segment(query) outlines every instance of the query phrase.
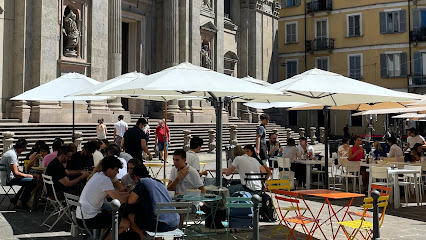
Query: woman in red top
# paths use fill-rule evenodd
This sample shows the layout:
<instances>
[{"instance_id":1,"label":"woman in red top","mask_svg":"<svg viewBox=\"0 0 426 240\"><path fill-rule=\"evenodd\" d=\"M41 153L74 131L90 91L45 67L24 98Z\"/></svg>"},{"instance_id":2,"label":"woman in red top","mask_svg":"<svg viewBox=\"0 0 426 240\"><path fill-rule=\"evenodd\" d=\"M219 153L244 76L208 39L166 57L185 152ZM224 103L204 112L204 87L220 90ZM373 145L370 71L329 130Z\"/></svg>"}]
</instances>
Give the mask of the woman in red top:
<instances>
[{"instance_id":1,"label":"woman in red top","mask_svg":"<svg viewBox=\"0 0 426 240\"><path fill-rule=\"evenodd\" d=\"M351 147L350 148L348 152L348 160L351 161L362 161L360 160L364 158L364 150L361 145L362 145L362 138L359 136L355 136L354 138L355 144Z\"/></svg>"}]
</instances>

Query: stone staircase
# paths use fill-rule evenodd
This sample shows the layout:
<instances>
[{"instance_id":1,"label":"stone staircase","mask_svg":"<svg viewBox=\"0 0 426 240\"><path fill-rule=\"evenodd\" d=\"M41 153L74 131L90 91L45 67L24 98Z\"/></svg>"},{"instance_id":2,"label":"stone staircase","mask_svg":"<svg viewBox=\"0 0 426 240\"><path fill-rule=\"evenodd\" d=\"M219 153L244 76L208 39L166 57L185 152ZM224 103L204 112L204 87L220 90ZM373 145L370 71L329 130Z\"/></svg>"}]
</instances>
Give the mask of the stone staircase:
<instances>
[{"instance_id":1,"label":"stone staircase","mask_svg":"<svg viewBox=\"0 0 426 240\"><path fill-rule=\"evenodd\" d=\"M60 137L68 144L72 141L72 124L62 123L53 124L39 123L13 123L0 123L0 133L8 131L15 132L14 139L25 138L29 143L27 151L29 151L37 140L44 140L47 144L51 145L55 137ZM168 125L171 131L171 143L168 150L173 151L183 147L184 143L184 135L183 130L191 130L191 135L200 137L205 141L201 151L205 152L208 151L208 129L215 129L215 123L179 123L169 122ZM230 125L236 125L238 132L237 137L239 145L251 144L255 144L257 123L249 123L239 120L234 120L231 122L223 124L223 145L229 144L230 138ZM83 143L92 140L96 140L96 123L79 123L75 125L75 132L83 132ZM279 138L282 144L286 141L285 132L285 128L274 123L270 123L267 127L268 134L273 129L278 129ZM151 129L150 138L148 145L150 151L154 152L154 146L155 128L159 119L149 119ZM107 123L108 133L107 137L112 143L113 135L113 123ZM136 120L139 116L134 116L131 123L128 123L130 128L135 124ZM300 134L292 132L290 136L297 140ZM0 151L3 152L3 142L0 142ZM19 157L22 158L26 155L26 151Z\"/></svg>"}]
</instances>

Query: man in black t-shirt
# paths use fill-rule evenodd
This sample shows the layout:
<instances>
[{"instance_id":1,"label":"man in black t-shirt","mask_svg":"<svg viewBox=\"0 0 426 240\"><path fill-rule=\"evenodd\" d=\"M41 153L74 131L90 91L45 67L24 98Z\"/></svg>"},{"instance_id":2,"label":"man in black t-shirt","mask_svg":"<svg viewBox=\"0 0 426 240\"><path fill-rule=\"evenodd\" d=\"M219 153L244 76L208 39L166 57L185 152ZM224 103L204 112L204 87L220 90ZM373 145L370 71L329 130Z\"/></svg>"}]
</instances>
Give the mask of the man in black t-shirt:
<instances>
[{"instance_id":1,"label":"man in black t-shirt","mask_svg":"<svg viewBox=\"0 0 426 240\"><path fill-rule=\"evenodd\" d=\"M72 154L71 158L67 164L66 166L67 172L68 175L73 179L76 177L80 176L82 172L88 171L91 172L94 165L93 154L95 152L97 147L97 143L94 141L90 141L86 143L85 143L82 151Z\"/></svg>"},{"instance_id":2,"label":"man in black t-shirt","mask_svg":"<svg viewBox=\"0 0 426 240\"><path fill-rule=\"evenodd\" d=\"M262 114L260 117L261 123L257 129L256 146L256 153L260 158L264 164L264 165L268 164L265 161L269 159L268 154L266 139L266 126L269 122L269 116L266 114Z\"/></svg>"},{"instance_id":3,"label":"man in black t-shirt","mask_svg":"<svg viewBox=\"0 0 426 240\"><path fill-rule=\"evenodd\" d=\"M71 157L72 153L71 149L67 146L61 146L58 151L57 157L52 160L49 164L46 170L46 175L51 176L53 181L55 190L58 198L63 200L63 192L67 192L72 189L70 188L75 185L79 182L85 179L89 176L89 172L82 172L80 176L71 181L69 179L66 173L65 168L63 164L68 162ZM53 196L53 191L49 186L47 189L48 196Z\"/></svg>"},{"instance_id":4,"label":"man in black t-shirt","mask_svg":"<svg viewBox=\"0 0 426 240\"><path fill-rule=\"evenodd\" d=\"M126 131L123 137L121 144L121 148L123 148L125 152L142 161L142 151L144 151L148 156L151 161L152 157L152 156L147 147L146 142L146 136L143 130L144 127L146 126L147 122L145 118L139 118L135 126L132 128Z\"/></svg>"}]
</instances>

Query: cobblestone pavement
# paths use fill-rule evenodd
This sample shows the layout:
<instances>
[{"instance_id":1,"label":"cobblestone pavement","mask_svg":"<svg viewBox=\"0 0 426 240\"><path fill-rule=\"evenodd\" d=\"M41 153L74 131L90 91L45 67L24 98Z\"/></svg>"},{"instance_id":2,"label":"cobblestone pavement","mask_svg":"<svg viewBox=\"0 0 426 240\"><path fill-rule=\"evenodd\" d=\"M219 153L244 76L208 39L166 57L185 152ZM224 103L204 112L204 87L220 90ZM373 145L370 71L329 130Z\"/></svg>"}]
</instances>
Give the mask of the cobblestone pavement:
<instances>
[{"instance_id":1,"label":"cobblestone pavement","mask_svg":"<svg viewBox=\"0 0 426 240\"><path fill-rule=\"evenodd\" d=\"M9 203L7 199L0 205L0 240L13 239L35 239L39 240L46 239L82 239L80 238L72 238L69 232L70 226L61 220L50 232L46 227L40 227L41 222L48 216L48 213L44 214L42 210L29 212L25 211L5 210ZM402 198L403 207L399 209L394 209L392 205L387 210L384 223L381 229L381 239L416 239L426 239L426 206L417 207L414 202L414 196L411 197L409 206L405 206L405 202ZM285 239L284 231L280 230L271 238L270 235L278 222L274 223L260 223L260 239L280 239ZM317 214L322 206L323 199L313 198L308 198L307 202L313 213ZM331 225L324 224L322 228L324 235L319 231L315 231L314 235L316 239L331 239ZM207 163L205 169L215 169L214 154L200 154L200 160ZM251 239L252 234L251 230L243 230L234 234L239 238L246 238ZM352 205L351 210L361 211L362 199L356 199ZM347 202L343 201L332 201L333 207L336 211ZM296 235L297 239L306 239L300 227L297 227L298 232ZM217 239L227 239L224 229L219 231ZM326 219L329 211L325 208L319 218ZM346 239L341 229L336 239ZM172 162L170 157L167 165L168 173ZM129 236L122 236L122 239L135 239ZM334 233L337 229L338 225L334 223L333 227ZM159 178L163 178L161 172ZM4 195L0 193L0 199ZM342 214L337 214L341 218ZM225 162L223 166L227 166ZM232 239L230 235L228 239Z\"/></svg>"}]
</instances>

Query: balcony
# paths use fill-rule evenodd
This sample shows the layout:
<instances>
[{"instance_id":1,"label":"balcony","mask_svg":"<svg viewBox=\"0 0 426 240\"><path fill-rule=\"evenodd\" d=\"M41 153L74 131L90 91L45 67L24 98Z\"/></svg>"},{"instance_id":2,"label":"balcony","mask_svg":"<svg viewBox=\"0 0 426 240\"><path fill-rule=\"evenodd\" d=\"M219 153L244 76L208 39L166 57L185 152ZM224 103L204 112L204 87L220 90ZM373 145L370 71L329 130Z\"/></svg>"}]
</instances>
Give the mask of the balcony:
<instances>
[{"instance_id":1,"label":"balcony","mask_svg":"<svg viewBox=\"0 0 426 240\"><path fill-rule=\"evenodd\" d=\"M335 38L315 38L314 40L310 40L306 41L306 50L309 52L315 51L319 51L326 50L330 51L335 48L334 47Z\"/></svg>"},{"instance_id":2,"label":"balcony","mask_svg":"<svg viewBox=\"0 0 426 240\"><path fill-rule=\"evenodd\" d=\"M409 87L417 88L418 87L426 87L426 76L412 76L410 77L409 78Z\"/></svg>"},{"instance_id":3,"label":"balcony","mask_svg":"<svg viewBox=\"0 0 426 240\"><path fill-rule=\"evenodd\" d=\"M316 12L323 11L331 11L332 9L332 0L312 0L311 2L307 3L307 12L308 14L312 14Z\"/></svg>"},{"instance_id":4,"label":"balcony","mask_svg":"<svg viewBox=\"0 0 426 240\"><path fill-rule=\"evenodd\" d=\"M412 41L416 42L421 41L426 41L426 27L422 27L420 28L414 29L411 33L411 37Z\"/></svg>"}]
</instances>

